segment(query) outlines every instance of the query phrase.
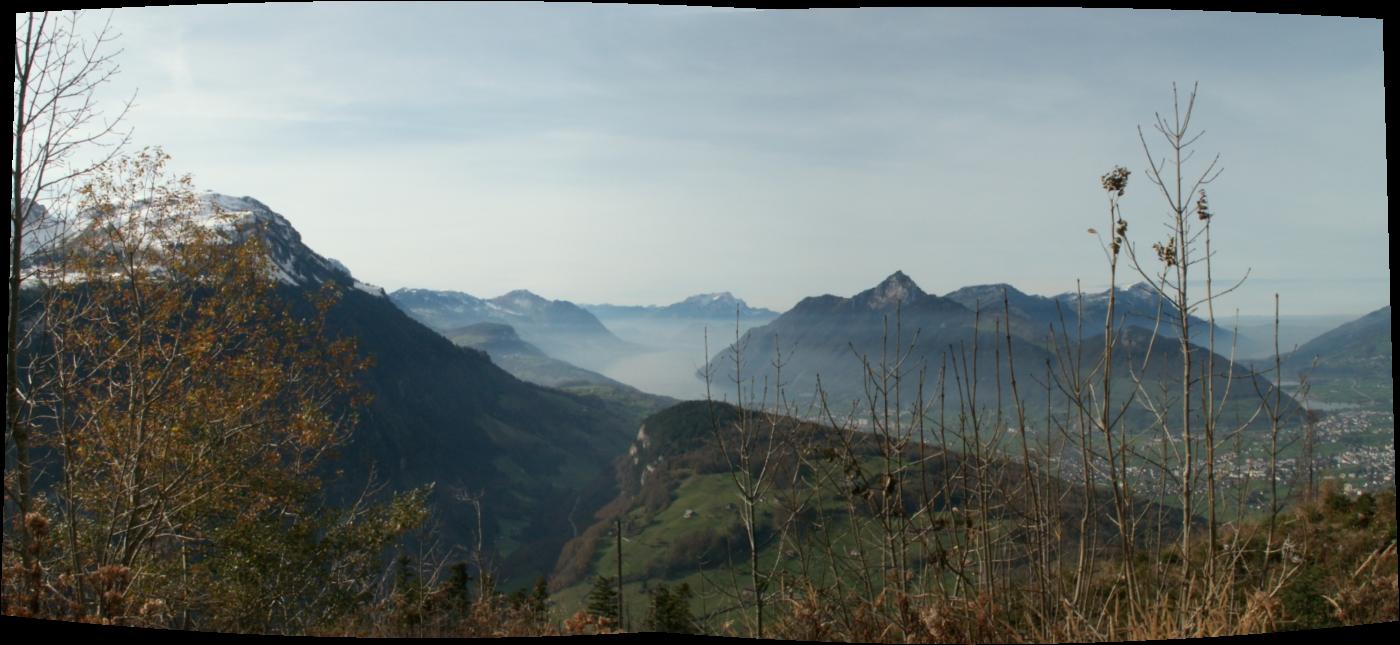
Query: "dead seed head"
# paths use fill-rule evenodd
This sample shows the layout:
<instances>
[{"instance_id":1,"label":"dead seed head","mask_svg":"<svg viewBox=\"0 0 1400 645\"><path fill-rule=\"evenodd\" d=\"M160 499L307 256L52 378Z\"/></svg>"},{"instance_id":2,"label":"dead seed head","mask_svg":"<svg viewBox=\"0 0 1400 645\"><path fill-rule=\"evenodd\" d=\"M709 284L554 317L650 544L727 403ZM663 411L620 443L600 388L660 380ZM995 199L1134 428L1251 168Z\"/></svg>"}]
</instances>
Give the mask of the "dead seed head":
<instances>
[{"instance_id":1,"label":"dead seed head","mask_svg":"<svg viewBox=\"0 0 1400 645\"><path fill-rule=\"evenodd\" d=\"M1211 219L1213 216L1209 209L1205 190L1201 190L1200 195L1196 204L1196 212L1200 220L1205 221Z\"/></svg>"},{"instance_id":2,"label":"dead seed head","mask_svg":"<svg viewBox=\"0 0 1400 645\"><path fill-rule=\"evenodd\" d=\"M1107 191L1111 193L1115 192L1119 197L1124 194L1130 172L1125 168L1117 165L1113 170L1101 177L1102 186Z\"/></svg>"},{"instance_id":3,"label":"dead seed head","mask_svg":"<svg viewBox=\"0 0 1400 645\"><path fill-rule=\"evenodd\" d=\"M1154 243L1153 247L1159 259L1168 267L1175 266L1177 262L1176 251L1176 242L1174 236L1165 244L1159 243Z\"/></svg>"}]
</instances>

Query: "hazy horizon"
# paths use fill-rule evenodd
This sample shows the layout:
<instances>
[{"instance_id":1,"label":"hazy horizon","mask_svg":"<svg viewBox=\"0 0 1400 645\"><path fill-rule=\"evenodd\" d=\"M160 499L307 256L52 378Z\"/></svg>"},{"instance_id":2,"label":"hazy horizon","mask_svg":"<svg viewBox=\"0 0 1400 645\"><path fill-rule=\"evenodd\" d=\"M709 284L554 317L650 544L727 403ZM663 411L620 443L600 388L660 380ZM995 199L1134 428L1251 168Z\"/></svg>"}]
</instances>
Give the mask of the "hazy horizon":
<instances>
[{"instance_id":1,"label":"hazy horizon","mask_svg":"<svg viewBox=\"0 0 1400 645\"><path fill-rule=\"evenodd\" d=\"M1244 286L1217 306L1217 311L1270 315L1278 291L1285 315L1361 315L1390 303L1381 21L1373 19L1164 11L1040 9L878 9L777 12L691 7L539 5L315 5L124 8L111 11L122 71L102 93L110 101L140 89L128 120L135 145L162 145L199 188L256 198L290 219L314 250L344 262L360 279L383 286L447 289L488 297L524 287L545 297L589 304L665 305L697 293L729 291L753 305L783 312L805 296L857 294L899 268L931 294L975 284L1006 283L1039 295L1105 289L1108 277L1099 241L1085 229L1106 229L1100 175L1119 163L1134 170L1122 208L1140 252L1148 253L1165 205L1146 180L1137 128L1171 107L1171 84L1200 82L1198 163L1219 153L1225 172L1211 188L1217 285L1251 272Z\"/></svg>"},{"instance_id":2,"label":"hazy horizon","mask_svg":"<svg viewBox=\"0 0 1400 645\"><path fill-rule=\"evenodd\" d=\"M679 303L691 296L711 294L726 291L752 307L759 307L739 293L729 290L691 293L668 300L652 302L588 302L563 296L551 296L526 287L513 287L510 291L522 289L552 300L566 301L584 308L600 306L641 307L663 307ZM1386 302L1366 311L1348 312L1293 314L1281 311L1280 317L1284 319L1305 320L1312 319L1343 322L1347 319L1364 315L1390 305ZM1273 312L1248 314L1240 312L1239 317L1241 322L1259 323L1273 320ZM509 292L493 293L474 293L452 288L434 289L434 291L467 293L475 298L489 299L505 295ZM1005 283L1029 295L1052 297L1074 292L1074 290L1038 293L1025 290L1013 283ZM859 292L837 293L822 292L811 294L802 298L829 295L852 297ZM1086 295L1107 290L1107 282L1092 288L1082 287ZM1118 284L1118 289L1127 289L1142 280L1129 280ZM791 305L783 308L764 307L780 314L790 309ZM993 283L970 282L962 287L986 286ZM1203 287L1204 281L1191 280L1190 284L1192 288ZM875 286L888 275L884 276L859 291ZM947 295L951 292L927 292L940 297ZM411 285L404 285L401 289L424 289ZM916 276L909 277L922 288ZM398 290L385 288L389 293ZM1232 311L1227 314L1232 317L1236 314ZM1226 314L1218 316L1223 320Z\"/></svg>"}]
</instances>

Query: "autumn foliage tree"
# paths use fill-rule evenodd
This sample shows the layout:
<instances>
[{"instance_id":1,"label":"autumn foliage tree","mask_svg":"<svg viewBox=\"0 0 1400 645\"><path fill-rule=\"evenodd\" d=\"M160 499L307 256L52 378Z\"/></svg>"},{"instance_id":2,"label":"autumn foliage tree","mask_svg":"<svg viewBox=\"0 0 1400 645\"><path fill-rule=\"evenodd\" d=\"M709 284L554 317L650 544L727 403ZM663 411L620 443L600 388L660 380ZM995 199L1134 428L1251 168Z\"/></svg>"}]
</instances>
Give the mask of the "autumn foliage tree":
<instances>
[{"instance_id":1,"label":"autumn foliage tree","mask_svg":"<svg viewBox=\"0 0 1400 645\"><path fill-rule=\"evenodd\" d=\"M21 371L30 388L38 492L23 520L31 536L29 567L11 567L18 545L6 540L6 612L182 627L222 622L222 612L252 606L261 616L240 616L236 626L304 630L314 604L333 595L338 581L325 575L340 567L343 580L362 581L375 563L370 554L402 530L422 520L410 505L372 511L364 505L333 511L319 506L317 467L346 435L358 398L355 377L365 365L349 339L330 340L324 328L325 314L336 298L333 284L310 296L278 296L268 253L248 223L215 211L198 200L187 178L170 178L164 153L148 150L103 166L80 193L76 230L36 273L37 315L26 321L33 345ZM345 577L347 562L358 558L359 574Z\"/></svg>"}]
</instances>

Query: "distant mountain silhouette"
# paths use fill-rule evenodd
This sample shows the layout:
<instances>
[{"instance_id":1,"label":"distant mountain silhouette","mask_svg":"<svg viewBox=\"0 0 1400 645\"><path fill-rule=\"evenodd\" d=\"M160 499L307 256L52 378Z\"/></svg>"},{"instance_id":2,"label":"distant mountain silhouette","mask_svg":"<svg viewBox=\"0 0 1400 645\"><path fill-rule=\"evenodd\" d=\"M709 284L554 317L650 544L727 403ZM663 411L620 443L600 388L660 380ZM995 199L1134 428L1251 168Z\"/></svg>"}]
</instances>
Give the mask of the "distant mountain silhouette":
<instances>
[{"instance_id":1,"label":"distant mountain silhouette","mask_svg":"<svg viewBox=\"0 0 1400 645\"><path fill-rule=\"evenodd\" d=\"M1285 379L1290 374L1306 371L1317 377L1353 376L1370 379L1393 379L1392 360L1391 307L1387 305L1360 318L1346 323L1307 342L1294 351L1285 355Z\"/></svg>"},{"instance_id":2,"label":"distant mountain silhouette","mask_svg":"<svg viewBox=\"0 0 1400 645\"><path fill-rule=\"evenodd\" d=\"M1050 337L1052 311L1055 330L1063 328L1055 299L1027 295L1003 284L964 288L944 298L924 292L909 276L897 270L878 284L851 297L827 295L806 298L768 324L750 329L739 341L738 377L767 387L771 394L781 382L786 399L811 403L824 394L830 407L845 412L887 391L892 405L896 394L907 404L921 394L929 403L941 397L951 409L967 400L985 408L1010 404L1009 382L1013 372L1032 420L1043 420L1046 403L1047 366L1058 366L1048 375L1053 396L1062 396L1066 364L1058 356L1088 356L1080 372L1089 374L1102 347L1104 308L1095 323L1090 317L1094 298L1086 297L1082 349L1074 326L1067 340L1062 334ZM1175 344L1158 343L1144 367L1152 332L1143 326L1124 323L1114 328L1120 336L1114 358L1115 389L1124 399L1136 389L1129 374L1135 374L1149 384L1180 377L1181 354ZM726 347L710 359L711 378L724 392L733 390L736 352ZM1140 306L1143 296L1156 297L1140 287L1119 291L1124 307ZM1145 427L1151 417L1147 409L1135 409L1127 419ZM1195 345L1193 361L1204 363L1206 350ZM1239 366L1234 378L1252 378ZM1229 361L1218 356L1216 365L1227 366ZM1239 395L1230 400L1246 406ZM781 370L774 366L781 351ZM896 391L895 373L901 377Z\"/></svg>"},{"instance_id":3,"label":"distant mountain silhouette","mask_svg":"<svg viewBox=\"0 0 1400 645\"><path fill-rule=\"evenodd\" d=\"M439 331L444 332L478 323L495 323L509 325L526 341L540 348L550 355L586 368L597 369L624 355L637 351L637 347L618 338L591 313L569 301L545 299L527 290L515 290L492 299L482 299L462 292L421 289L399 289L388 295L393 302L415 319Z\"/></svg>"},{"instance_id":4,"label":"distant mountain silhouette","mask_svg":"<svg viewBox=\"0 0 1400 645\"><path fill-rule=\"evenodd\" d=\"M679 319L734 320L736 313L740 319L760 319L776 317L778 312L762 308L751 307L743 300L726 291L714 293L693 295L679 302L664 306L628 306L605 304L582 306L601 319L618 318Z\"/></svg>"}]
</instances>

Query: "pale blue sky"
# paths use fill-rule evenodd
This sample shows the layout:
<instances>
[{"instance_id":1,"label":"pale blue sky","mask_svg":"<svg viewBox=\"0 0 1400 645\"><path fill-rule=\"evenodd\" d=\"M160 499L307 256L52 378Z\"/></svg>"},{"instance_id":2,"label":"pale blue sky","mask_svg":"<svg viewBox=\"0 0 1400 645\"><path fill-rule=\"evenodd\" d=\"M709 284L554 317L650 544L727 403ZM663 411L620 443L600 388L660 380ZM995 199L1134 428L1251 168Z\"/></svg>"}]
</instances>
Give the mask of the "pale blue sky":
<instances>
[{"instance_id":1,"label":"pale blue sky","mask_svg":"<svg viewBox=\"0 0 1400 645\"><path fill-rule=\"evenodd\" d=\"M1199 83L1200 159L1219 152L1226 172L1211 190L1219 276L1252 275L1224 308L1269 313L1274 290L1282 293L1285 314L1363 313L1389 303L1383 64L1380 20L1219 13L1113 10L822 10L786 12L676 7L559 5L391 5L316 4L118 9L122 69L107 95L140 91L130 118L137 145L161 144L202 189L255 197L290 218L313 248L348 265L360 279L386 286L455 289L490 297L518 287L577 302L668 303L698 292L729 290L755 304L784 310L806 295L856 293L899 268L935 294L976 283L1008 282L1034 294L1103 287L1107 275L1098 243L1085 229L1107 227L1100 175L1120 162L1135 171L1122 207L1140 247L1149 251L1165 206L1145 181L1136 127L1170 106L1172 82Z\"/></svg>"}]
</instances>

